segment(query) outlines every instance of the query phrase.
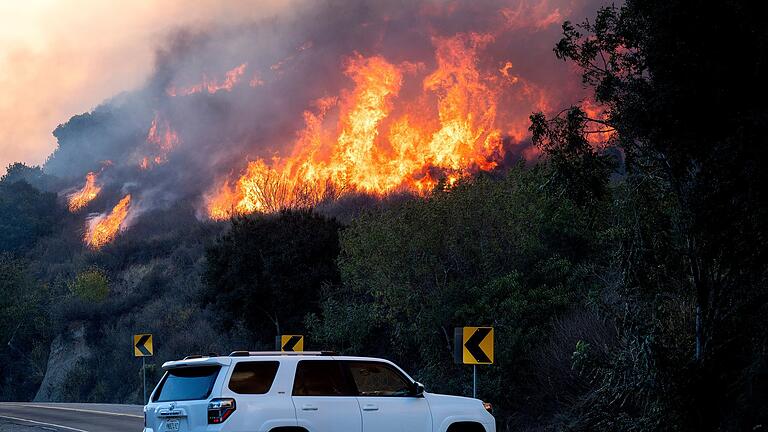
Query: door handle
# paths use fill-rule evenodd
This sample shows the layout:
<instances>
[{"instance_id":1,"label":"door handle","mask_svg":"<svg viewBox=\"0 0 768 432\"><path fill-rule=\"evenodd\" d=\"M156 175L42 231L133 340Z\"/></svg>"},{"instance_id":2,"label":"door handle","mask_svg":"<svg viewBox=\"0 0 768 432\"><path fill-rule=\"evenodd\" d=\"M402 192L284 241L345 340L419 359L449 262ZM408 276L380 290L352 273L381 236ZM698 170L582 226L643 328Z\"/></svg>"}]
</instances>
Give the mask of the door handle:
<instances>
[{"instance_id":1,"label":"door handle","mask_svg":"<svg viewBox=\"0 0 768 432\"><path fill-rule=\"evenodd\" d=\"M302 406L302 410L305 411L317 411L318 409L319 408L313 405L306 404Z\"/></svg>"},{"instance_id":2,"label":"door handle","mask_svg":"<svg viewBox=\"0 0 768 432\"><path fill-rule=\"evenodd\" d=\"M378 406L377 406L373 404L366 404L363 406L363 410L366 411L377 411L379 410Z\"/></svg>"}]
</instances>

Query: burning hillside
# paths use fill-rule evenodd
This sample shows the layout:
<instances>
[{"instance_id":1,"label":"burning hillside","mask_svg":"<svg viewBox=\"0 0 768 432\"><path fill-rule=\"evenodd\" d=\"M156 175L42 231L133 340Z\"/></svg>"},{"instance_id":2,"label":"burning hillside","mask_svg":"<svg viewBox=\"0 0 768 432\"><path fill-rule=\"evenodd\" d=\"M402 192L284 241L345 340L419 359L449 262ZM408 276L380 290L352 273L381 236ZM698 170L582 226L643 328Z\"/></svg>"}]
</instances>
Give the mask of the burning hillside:
<instances>
[{"instance_id":1,"label":"burning hillside","mask_svg":"<svg viewBox=\"0 0 768 432\"><path fill-rule=\"evenodd\" d=\"M490 35L472 33L436 40L436 69L419 80L424 63L392 64L382 56L364 57L358 54L346 59L344 73L355 85L338 97L315 100L315 110L304 112L305 126L294 143L289 156L273 158L270 164L261 159L249 162L247 169L232 186L228 180L208 197L208 214L214 218L224 218L235 212L272 211L291 205L310 205L342 191L360 191L379 195L400 188L423 193L433 188L438 180L445 179L450 183L471 170L494 168L503 157L502 133L495 121L499 94L515 83L504 80L498 73L485 74L478 69L478 51L494 38ZM399 98L405 79L415 79L422 89L412 95ZM338 111L338 120L333 124L325 121L330 109Z\"/></svg>"},{"instance_id":2,"label":"burning hillside","mask_svg":"<svg viewBox=\"0 0 768 432\"><path fill-rule=\"evenodd\" d=\"M175 148L179 143L179 139L175 130L173 130L167 120L163 121L159 120L159 116L156 112L146 137L146 142L150 148L148 151L151 155L142 157L139 165L141 169L149 169L153 164L158 165L167 162L169 152Z\"/></svg>"},{"instance_id":3,"label":"burning hillside","mask_svg":"<svg viewBox=\"0 0 768 432\"><path fill-rule=\"evenodd\" d=\"M514 159L536 155L528 141L528 114L578 100L580 91L569 73L551 65L551 43L558 32L558 23L583 7L577 1L537 2L533 7L525 0L478 2L464 1L422 1L399 5L350 0L308 5L304 10L246 27L212 29L201 33L181 32L158 52L156 71L145 88L112 101L56 131L60 146L45 169L83 179L98 158L116 161L98 181L91 171L81 189L68 197L71 211L83 209L107 186L130 191L110 213L90 220L85 238L90 246L99 248L125 227L132 195L144 209L184 200L195 204L201 218L224 219L236 214L276 211L281 208L313 206L348 194L363 193L379 197L398 190L424 195L440 184L450 185L462 177L483 170L493 170ZM95 221L109 222L103 231Z\"/></svg>"},{"instance_id":4,"label":"burning hillside","mask_svg":"<svg viewBox=\"0 0 768 432\"><path fill-rule=\"evenodd\" d=\"M113 240L120 231L125 228L124 224L128 215L131 204L131 195L129 194L120 200L118 204L109 212L89 218L87 222L87 231L84 237L85 244L94 249L98 249L102 247Z\"/></svg>"},{"instance_id":5,"label":"burning hillside","mask_svg":"<svg viewBox=\"0 0 768 432\"><path fill-rule=\"evenodd\" d=\"M97 175L93 172L89 172L86 176L85 183L82 188L72 193L67 196L68 208L72 213L80 210L97 197L102 188L96 184L96 179Z\"/></svg>"}]
</instances>

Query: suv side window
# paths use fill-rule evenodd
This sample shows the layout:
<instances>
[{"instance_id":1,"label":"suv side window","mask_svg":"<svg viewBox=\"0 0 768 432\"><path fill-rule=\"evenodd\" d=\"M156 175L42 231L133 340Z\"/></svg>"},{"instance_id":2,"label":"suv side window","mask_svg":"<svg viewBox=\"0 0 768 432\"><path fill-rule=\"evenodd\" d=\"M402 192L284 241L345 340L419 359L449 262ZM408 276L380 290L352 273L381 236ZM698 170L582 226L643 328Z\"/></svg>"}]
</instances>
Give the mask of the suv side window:
<instances>
[{"instance_id":1,"label":"suv side window","mask_svg":"<svg viewBox=\"0 0 768 432\"><path fill-rule=\"evenodd\" d=\"M253 361L251 362L239 362L235 366L228 384L229 389L238 394L264 394L269 392L275 378L280 363L276 361Z\"/></svg>"},{"instance_id":2,"label":"suv side window","mask_svg":"<svg viewBox=\"0 0 768 432\"><path fill-rule=\"evenodd\" d=\"M293 389L293 396L354 396L354 391L343 369L341 362L332 360L301 360L298 364Z\"/></svg>"},{"instance_id":3,"label":"suv side window","mask_svg":"<svg viewBox=\"0 0 768 432\"><path fill-rule=\"evenodd\" d=\"M411 394L412 390L412 384L398 371L386 363L374 362L364 362L352 361L347 363L359 396L407 396Z\"/></svg>"}]
</instances>

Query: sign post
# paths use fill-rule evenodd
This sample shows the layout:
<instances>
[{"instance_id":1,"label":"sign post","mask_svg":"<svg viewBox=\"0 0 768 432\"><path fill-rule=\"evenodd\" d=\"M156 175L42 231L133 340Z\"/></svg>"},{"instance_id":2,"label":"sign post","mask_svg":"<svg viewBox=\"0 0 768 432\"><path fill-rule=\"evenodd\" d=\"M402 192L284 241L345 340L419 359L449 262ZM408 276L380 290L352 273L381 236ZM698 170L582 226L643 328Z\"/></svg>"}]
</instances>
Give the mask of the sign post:
<instances>
[{"instance_id":1,"label":"sign post","mask_svg":"<svg viewBox=\"0 0 768 432\"><path fill-rule=\"evenodd\" d=\"M135 334L133 338L134 356L142 358L142 369L143 385L144 403L146 406L147 400L145 357L153 356L153 339L152 334Z\"/></svg>"},{"instance_id":2,"label":"sign post","mask_svg":"<svg viewBox=\"0 0 768 432\"><path fill-rule=\"evenodd\" d=\"M493 327L457 327L454 332L454 359L457 364L469 364L473 365L473 398L477 398L477 364L494 364L494 331Z\"/></svg>"},{"instance_id":3,"label":"sign post","mask_svg":"<svg viewBox=\"0 0 768 432\"><path fill-rule=\"evenodd\" d=\"M304 351L304 335L279 335L275 337L276 350L282 352L299 352Z\"/></svg>"}]
</instances>

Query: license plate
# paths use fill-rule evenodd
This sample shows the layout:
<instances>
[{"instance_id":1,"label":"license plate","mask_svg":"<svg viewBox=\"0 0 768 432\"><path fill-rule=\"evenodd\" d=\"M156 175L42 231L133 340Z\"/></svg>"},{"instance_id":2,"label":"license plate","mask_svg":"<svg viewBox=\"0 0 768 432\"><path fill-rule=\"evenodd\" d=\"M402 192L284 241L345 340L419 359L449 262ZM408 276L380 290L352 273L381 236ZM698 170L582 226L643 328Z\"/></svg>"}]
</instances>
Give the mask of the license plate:
<instances>
[{"instance_id":1,"label":"license plate","mask_svg":"<svg viewBox=\"0 0 768 432\"><path fill-rule=\"evenodd\" d=\"M164 426L164 431L179 431L180 429L180 421L177 419L167 419Z\"/></svg>"}]
</instances>

